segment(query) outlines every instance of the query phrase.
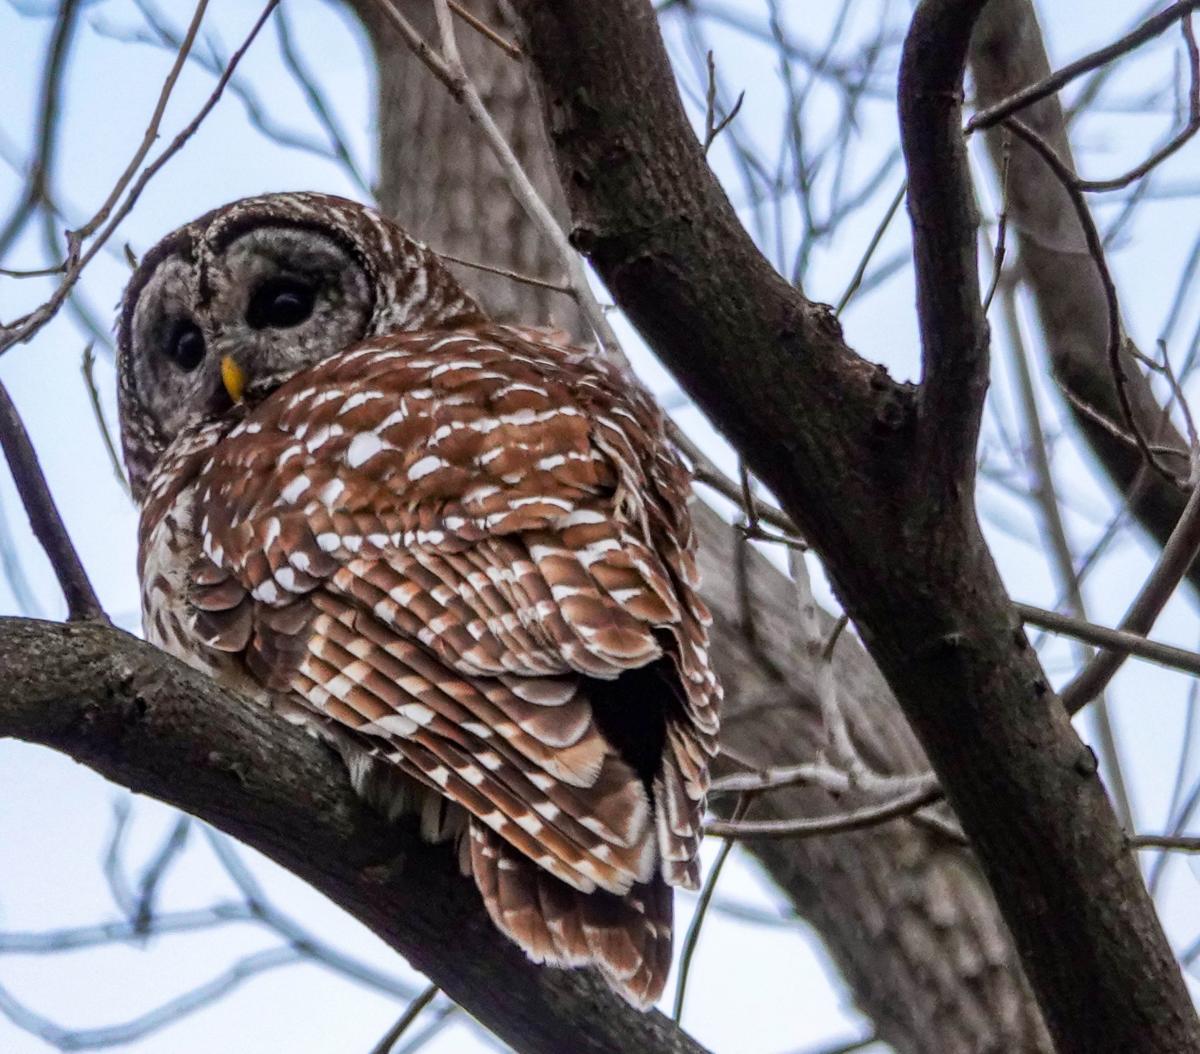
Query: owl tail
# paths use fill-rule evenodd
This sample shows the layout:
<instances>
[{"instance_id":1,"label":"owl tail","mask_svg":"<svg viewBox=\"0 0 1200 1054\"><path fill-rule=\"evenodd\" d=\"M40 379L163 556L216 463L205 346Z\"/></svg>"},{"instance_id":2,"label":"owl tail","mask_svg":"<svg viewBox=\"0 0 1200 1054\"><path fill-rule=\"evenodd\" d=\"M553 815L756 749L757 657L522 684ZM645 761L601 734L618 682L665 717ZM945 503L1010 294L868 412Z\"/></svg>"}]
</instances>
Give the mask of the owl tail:
<instances>
[{"instance_id":1,"label":"owl tail","mask_svg":"<svg viewBox=\"0 0 1200 1054\"><path fill-rule=\"evenodd\" d=\"M561 967L596 966L616 993L641 1010L649 1007L661 996L671 964L672 892L657 872L648 882L636 884L623 896L600 890L590 893L581 892L542 869L478 821L471 820L468 840L470 867L492 921L536 962Z\"/></svg>"}]
</instances>

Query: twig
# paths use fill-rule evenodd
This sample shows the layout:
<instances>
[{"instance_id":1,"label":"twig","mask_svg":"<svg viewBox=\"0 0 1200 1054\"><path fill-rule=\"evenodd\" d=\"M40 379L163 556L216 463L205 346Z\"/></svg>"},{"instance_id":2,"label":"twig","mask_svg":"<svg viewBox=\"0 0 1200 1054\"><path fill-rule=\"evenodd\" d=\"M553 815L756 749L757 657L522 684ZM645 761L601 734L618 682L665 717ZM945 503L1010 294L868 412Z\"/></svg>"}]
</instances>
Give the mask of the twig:
<instances>
[{"instance_id":1,"label":"twig","mask_svg":"<svg viewBox=\"0 0 1200 1054\"><path fill-rule=\"evenodd\" d=\"M727 775L714 780L710 789L711 794L737 792L764 791L798 785L812 785L821 787L834 796L857 789L847 770L822 762L814 762L791 766L783 766ZM870 789L870 793L888 797L937 788L937 779L931 772L914 774L880 775Z\"/></svg>"},{"instance_id":2,"label":"twig","mask_svg":"<svg viewBox=\"0 0 1200 1054\"><path fill-rule=\"evenodd\" d=\"M519 47L508 40L454 0L449 0L449 5L454 14L478 33L497 46L511 57L518 60L522 59L523 55Z\"/></svg>"},{"instance_id":3,"label":"twig","mask_svg":"<svg viewBox=\"0 0 1200 1054\"><path fill-rule=\"evenodd\" d=\"M1170 483L1177 484L1177 479L1158 459L1135 418L1128 390L1128 381L1121 358L1122 336L1119 307L1115 286L1108 267L1102 241L1074 173L1045 139L1015 118L1007 118L1006 125L1040 155L1063 187L1072 204L1103 288L1106 307L1108 334L1106 354L1114 380L1125 424L1137 442L1138 447L1149 466Z\"/></svg>"},{"instance_id":4,"label":"twig","mask_svg":"<svg viewBox=\"0 0 1200 1054\"><path fill-rule=\"evenodd\" d=\"M113 211L108 223L99 231L86 252L81 252L81 242L85 235L90 235L112 208L113 194L89 223L69 236L68 267L63 281L48 301L11 325L0 327L0 354L18 342L26 341L52 318L66 301L83 270L129 213L150 181L192 136L219 100L238 64L280 0L269 0L241 46L231 57L228 65L211 94L192 121L175 137L154 162L147 166L130 188L122 204ZM157 120L185 57L182 50L166 83L151 126L157 135Z\"/></svg>"},{"instance_id":5,"label":"twig","mask_svg":"<svg viewBox=\"0 0 1200 1054\"><path fill-rule=\"evenodd\" d=\"M1024 621L1043 629L1082 641L1120 656L1131 655L1151 661L1168 668L1176 669L1200 676L1200 653L1148 639L1140 634L1121 629L1114 629L1024 603L1016 603L1014 606Z\"/></svg>"},{"instance_id":6,"label":"twig","mask_svg":"<svg viewBox=\"0 0 1200 1054\"><path fill-rule=\"evenodd\" d=\"M835 315L839 316L862 285L866 270L887 229L903 201L907 191L907 179L901 184L867 246L851 279L834 310Z\"/></svg>"},{"instance_id":7,"label":"twig","mask_svg":"<svg viewBox=\"0 0 1200 1054\"><path fill-rule=\"evenodd\" d=\"M1066 399L1080 414L1115 438L1130 446L1137 447L1138 443L1135 437L1122 429L1120 425L1086 402L1076 393L1063 387L1062 394ZM1188 452L1178 447L1149 443L1150 449L1158 454L1169 457L1177 457L1187 460Z\"/></svg>"},{"instance_id":8,"label":"twig","mask_svg":"<svg viewBox=\"0 0 1200 1054\"><path fill-rule=\"evenodd\" d=\"M186 845L191 819L188 815L180 815L154 858L144 870L140 880L134 924L136 930L143 934L148 932L155 913L156 898L162 881L174 861Z\"/></svg>"},{"instance_id":9,"label":"twig","mask_svg":"<svg viewBox=\"0 0 1200 1054\"><path fill-rule=\"evenodd\" d=\"M1195 487L1192 492L1176 525L1163 548L1159 561L1121 622L1120 630L1135 635L1143 635L1149 632L1161 611L1191 566L1200 548L1200 487ZM1062 691L1061 698L1069 713L1075 713L1104 689L1124 661L1125 652L1105 651L1098 654Z\"/></svg>"},{"instance_id":10,"label":"twig","mask_svg":"<svg viewBox=\"0 0 1200 1054\"><path fill-rule=\"evenodd\" d=\"M853 782L869 773L855 746L838 697L838 687L833 673L832 646L846 623L839 621L828 638L821 631L819 615L804 554L793 550L788 553L788 570L793 583L798 611L796 624L798 644L808 660L813 686L822 715L826 751L835 765L845 769Z\"/></svg>"},{"instance_id":11,"label":"twig","mask_svg":"<svg viewBox=\"0 0 1200 1054\"><path fill-rule=\"evenodd\" d=\"M732 478L722 472L689 440L680 433L674 433L672 438L676 446L682 450L692 464L693 481L709 487L732 502L741 504L743 499L739 486ZM799 532L787 514L752 495L752 508L758 520L768 523L794 538Z\"/></svg>"},{"instance_id":12,"label":"twig","mask_svg":"<svg viewBox=\"0 0 1200 1054\"><path fill-rule=\"evenodd\" d=\"M47 555L66 599L69 621L92 619L109 622L65 527L41 469L38 458L20 416L4 385L0 382L0 443L35 535Z\"/></svg>"},{"instance_id":13,"label":"twig","mask_svg":"<svg viewBox=\"0 0 1200 1054\"><path fill-rule=\"evenodd\" d=\"M208 5L208 0L198 0L190 22L171 68L164 83L142 140L130 161L114 185L108 197L95 214L83 227L73 232L72 242L77 245L95 232L108 217L125 189L130 183L159 135L159 130L168 102L193 46Z\"/></svg>"},{"instance_id":14,"label":"twig","mask_svg":"<svg viewBox=\"0 0 1200 1054\"><path fill-rule=\"evenodd\" d=\"M1145 21L1142 25L1117 41L1067 65L1041 81L1023 88L992 106L978 112L967 122L966 131L973 132L995 126L1021 110L1057 92L1072 80L1126 54L1169 29L1173 24L1200 7L1200 0L1181 0Z\"/></svg>"},{"instance_id":15,"label":"twig","mask_svg":"<svg viewBox=\"0 0 1200 1054\"><path fill-rule=\"evenodd\" d=\"M418 996L413 999L403 1013L371 1050L371 1054L390 1054L395 1044L438 994L440 990L436 984L430 984Z\"/></svg>"},{"instance_id":16,"label":"twig","mask_svg":"<svg viewBox=\"0 0 1200 1054\"><path fill-rule=\"evenodd\" d=\"M718 852L717 856L700 892L693 916L683 942L672 1014L674 1021L680 1024L691 967L701 931L721 873L735 843L732 839L725 839ZM736 804L731 818L734 823L742 819L752 800L747 796Z\"/></svg>"},{"instance_id":17,"label":"twig","mask_svg":"<svg viewBox=\"0 0 1200 1054\"><path fill-rule=\"evenodd\" d=\"M131 496L131 491L103 411L94 375L95 357L93 351L93 344L89 343L84 349L81 365L81 370L95 421L107 453L115 477L127 497Z\"/></svg>"},{"instance_id":18,"label":"twig","mask_svg":"<svg viewBox=\"0 0 1200 1054\"><path fill-rule=\"evenodd\" d=\"M1200 852L1200 837L1179 835L1130 835L1128 839L1128 844L1135 849L1157 848L1190 852Z\"/></svg>"},{"instance_id":19,"label":"twig","mask_svg":"<svg viewBox=\"0 0 1200 1054\"><path fill-rule=\"evenodd\" d=\"M371 195L370 186L353 157L346 139L313 76L305 66L300 54L292 40L290 28L284 9L280 8L275 24L282 60L304 95L310 109L328 137L334 155L359 188L366 194Z\"/></svg>"},{"instance_id":20,"label":"twig","mask_svg":"<svg viewBox=\"0 0 1200 1054\"><path fill-rule=\"evenodd\" d=\"M706 93L706 105L705 136L703 144L703 153L706 157L712 144L719 135L736 117L744 101L745 91L740 93L732 107L724 117L717 121L715 115L717 88L715 62L711 48L707 53L706 59L708 79L708 85Z\"/></svg>"},{"instance_id":21,"label":"twig","mask_svg":"<svg viewBox=\"0 0 1200 1054\"><path fill-rule=\"evenodd\" d=\"M591 290L581 259L570 245L560 225L529 179L515 153L495 123L463 65L455 37L452 14L446 0L434 0L445 67L469 116L483 131L485 140L505 173L521 205L553 245L563 261L577 302L601 346L610 355L619 355L619 342Z\"/></svg>"},{"instance_id":22,"label":"twig","mask_svg":"<svg viewBox=\"0 0 1200 1054\"><path fill-rule=\"evenodd\" d=\"M303 951L284 945L247 955L211 979L143 1014L121 1023L89 1029L67 1029L25 1007L0 985L0 1012L20 1028L37 1036L58 1050L86 1050L131 1043L179 1019L217 1001L249 979L269 970L291 965L304 959Z\"/></svg>"},{"instance_id":23,"label":"twig","mask_svg":"<svg viewBox=\"0 0 1200 1054\"><path fill-rule=\"evenodd\" d=\"M571 287L564 282L557 282L525 274L506 268L464 259L443 251L438 251L437 255L442 259L468 268L502 276L516 282L538 288L546 289L569 296L574 295Z\"/></svg>"},{"instance_id":24,"label":"twig","mask_svg":"<svg viewBox=\"0 0 1200 1054\"><path fill-rule=\"evenodd\" d=\"M942 793L939 787L920 787L881 804L874 804L843 814L810 818L732 822L715 820L707 822L704 828L705 834L735 839L756 838L810 837L858 830L908 815L941 799Z\"/></svg>"},{"instance_id":25,"label":"twig","mask_svg":"<svg viewBox=\"0 0 1200 1054\"><path fill-rule=\"evenodd\" d=\"M37 147L29 165L25 192L0 231L0 258L4 255L25 226L40 202L47 202L50 176L54 166L64 87L63 73L78 24L82 5L80 0L64 0L58 7L39 89Z\"/></svg>"},{"instance_id":26,"label":"twig","mask_svg":"<svg viewBox=\"0 0 1200 1054\"><path fill-rule=\"evenodd\" d=\"M1102 192L1122 189L1137 180L1141 179L1166 159L1174 154L1200 131L1200 50L1197 46L1189 12L1182 18L1181 25L1191 73L1191 88L1189 94L1189 117L1183 128L1147 158L1120 176L1100 180L1078 179L1080 189L1087 192Z\"/></svg>"},{"instance_id":27,"label":"twig","mask_svg":"<svg viewBox=\"0 0 1200 1054\"><path fill-rule=\"evenodd\" d=\"M1008 210L1008 180L1010 157L1010 138L1006 135L1003 140L1001 171L1001 205L997 222L997 237L994 250L992 269L992 278L983 300L982 311L987 315L1001 279L1006 252L1006 245Z\"/></svg>"}]
</instances>

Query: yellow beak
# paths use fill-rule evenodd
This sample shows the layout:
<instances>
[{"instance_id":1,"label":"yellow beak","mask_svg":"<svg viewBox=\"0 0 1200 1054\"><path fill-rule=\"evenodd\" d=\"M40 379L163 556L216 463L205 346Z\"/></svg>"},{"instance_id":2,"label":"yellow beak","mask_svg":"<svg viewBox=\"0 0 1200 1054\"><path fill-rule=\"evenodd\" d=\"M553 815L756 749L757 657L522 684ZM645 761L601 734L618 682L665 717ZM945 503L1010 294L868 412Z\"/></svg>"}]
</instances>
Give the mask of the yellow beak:
<instances>
[{"instance_id":1,"label":"yellow beak","mask_svg":"<svg viewBox=\"0 0 1200 1054\"><path fill-rule=\"evenodd\" d=\"M230 397L235 404L242 401L247 381L247 374L235 361L232 356L225 356L221 362L221 374L224 385Z\"/></svg>"}]
</instances>

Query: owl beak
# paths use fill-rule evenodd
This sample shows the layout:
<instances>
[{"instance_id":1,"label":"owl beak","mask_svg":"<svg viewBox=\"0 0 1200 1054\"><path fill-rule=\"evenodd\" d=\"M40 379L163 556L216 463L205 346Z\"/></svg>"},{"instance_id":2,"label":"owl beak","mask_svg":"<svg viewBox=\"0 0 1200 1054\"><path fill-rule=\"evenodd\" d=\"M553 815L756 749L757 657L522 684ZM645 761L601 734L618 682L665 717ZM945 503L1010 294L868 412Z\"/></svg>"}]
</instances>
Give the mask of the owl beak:
<instances>
[{"instance_id":1,"label":"owl beak","mask_svg":"<svg viewBox=\"0 0 1200 1054\"><path fill-rule=\"evenodd\" d=\"M247 381L247 373L236 362L233 357L228 355L222 358L220 367L222 380L226 390L232 400L235 404L241 402L243 398Z\"/></svg>"}]
</instances>

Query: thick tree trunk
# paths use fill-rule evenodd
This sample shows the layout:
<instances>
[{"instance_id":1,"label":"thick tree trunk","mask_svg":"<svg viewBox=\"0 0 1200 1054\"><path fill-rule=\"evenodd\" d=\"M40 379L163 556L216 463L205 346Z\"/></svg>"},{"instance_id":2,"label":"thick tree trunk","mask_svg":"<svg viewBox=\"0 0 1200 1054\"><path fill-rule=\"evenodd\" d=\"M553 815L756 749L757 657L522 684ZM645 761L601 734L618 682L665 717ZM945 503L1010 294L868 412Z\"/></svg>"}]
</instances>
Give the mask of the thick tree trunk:
<instances>
[{"instance_id":1,"label":"thick tree trunk","mask_svg":"<svg viewBox=\"0 0 1200 1054\"><path fill-rule=\"evenodd\" d=\"M874 829L807 840L760 840L747 846L824 941L863 1012L873 1020L880 1036L902 1054L1011 1054L1049 1051L1050 1045L1000 916L971 854L904 820ZM380 201L419 237L455 255L543 276L556 276L560 268L552 250L521 211L487 148L461 108L394 35L370 0L352 3L364 19L379 58ZM716 662L726 688L723 743L765 766L812 761L823 745L821 717L813 688L794 646L795 599L793 586L711 509L698 501L693 508L700 536L706 600L715 613ZM854 736L868 760L883 772L924 772L929 765L884 681L857 641L846 633L836 651L837 678ZM465 63L497 121L546 196L561 209L561 195L551 171L541 121L520 64L465 27L458 33ZM573 325L573 307L566 297L464 270L459 274L499 315ZM754 815L766 819L844 812L865 800L853 794L834 798L818 788L796 788L762 797ZM499 3L489 0L469 5L486 22L513 36ZM434 40L429 3L405 2L400 8Z\"/></svg>"}]
</instances>

